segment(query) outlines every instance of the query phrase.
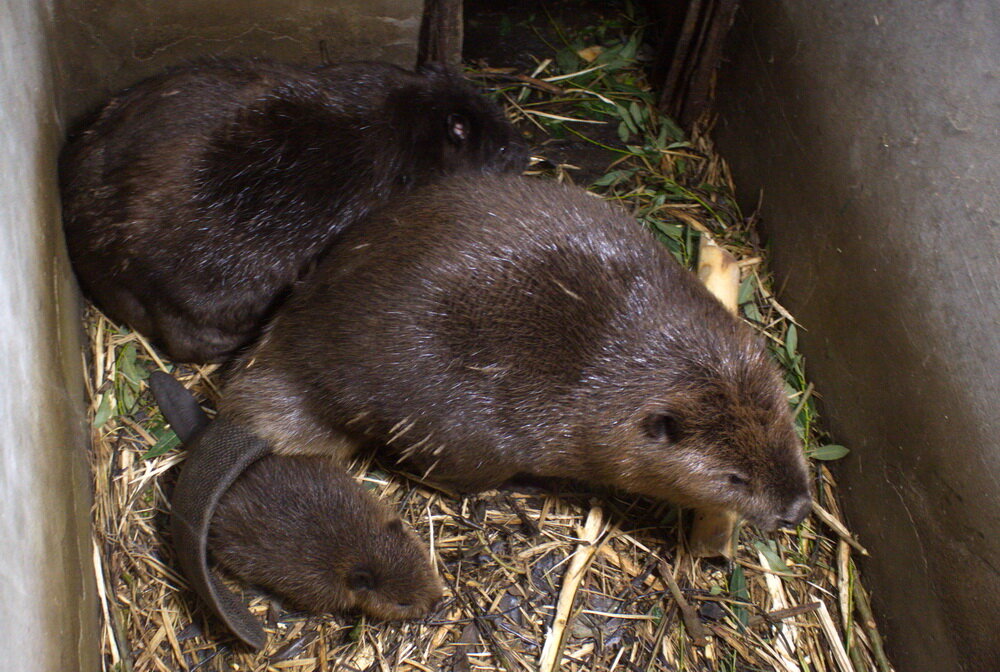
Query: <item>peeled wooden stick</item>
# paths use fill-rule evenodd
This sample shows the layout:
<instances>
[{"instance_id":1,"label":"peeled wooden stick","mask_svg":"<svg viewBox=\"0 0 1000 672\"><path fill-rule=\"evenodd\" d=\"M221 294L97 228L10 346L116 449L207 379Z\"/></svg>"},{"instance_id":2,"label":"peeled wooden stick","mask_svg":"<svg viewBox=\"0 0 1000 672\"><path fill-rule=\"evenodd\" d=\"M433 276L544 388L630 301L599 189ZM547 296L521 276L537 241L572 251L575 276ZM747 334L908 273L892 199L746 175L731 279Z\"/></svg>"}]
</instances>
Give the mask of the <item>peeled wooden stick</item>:
<instances>
[{"instance_id":1,"label":"peeled wooden stick","mask_svg":"<svg viewBox=\"0 0 1000 672\"><path fill-rule=\"evenodd\" d=\"M855 672L854 668L845 649L842 641L831 616L825 603L821 601L817 613L821 628L826 636L829 644L832 656L841 672Z\"/></svg>"},{"instance_id":2,"label":"peeled wooden stick","mask_svg":"<svg viewBox=\"0 0 1000 672\"><path fill-rule=\"evenodd\" d=\"M714 242L708 234L702 234L699 250L699 258L697 275L713 295L715 295L731 313L736 314L738 310L738 299L740 283L740 268L738 262L734 256Z\"/></svg>"},{"instance_id":3,"label":"peeled wooden stick","mask_svg":"<svg viewBox=\"0 0 1000 672\"><path fill-rule=\"evenodd\" d=\"M555 672L559 667L567 627L576 593L593 557L600 546L598 542L603 522L603 511L595 506L590 511L581 533L581 542L576 549L564 577L552 626L547 635L539 661L539 672Z\"/></svg>"},{"instance_id":4,"label":"peeled wooden stick","mask_svg":"<svg viewBox=\"0 0 1000 672\"><path fill-rule=\"evenodd\" d=\"M812 502L812 510L820 520L826 524L844 540L848 544L864 556L868 556L869 552L852 535L845 525L816 502Z\"/></svg>"},{"instance_id":5,"label":"peeled wooden stick","mask_svg":"<svg viewBox=\"0 0 1000 672\"><path fill-rule=\"evenodd\" d=\"M788 670L798 670L799 666L795 663L795 650L798 646L799 640L799 628L791 623L778 622L773 628L778 636L774 638L774 648L780 659L781 664ZM787 609L789 605L783 586L782 581L778 576L771 572L766 572L764 576L766 588L771 598L770 610L777 611ZM762 567L768 566L767 559L762 552L757 551Z\"/></svg>"},{"instance_id":6,"label":"peeled wooden stick","mask_svg":"<svg viewBox=\"0 0 1000 672\"><path fill-rule=\"evenodd\" d=\"M697 276L731 313L737 314L740 282L740 268L734 256L720 246L706 233L702 233L699 251ZM722 556L730 560L734 555L734 539L739 520L738 515L733 511L717 508L695 509L689 541L689 550L694 557L713 557Z\"/></svg>"}]
</instances>

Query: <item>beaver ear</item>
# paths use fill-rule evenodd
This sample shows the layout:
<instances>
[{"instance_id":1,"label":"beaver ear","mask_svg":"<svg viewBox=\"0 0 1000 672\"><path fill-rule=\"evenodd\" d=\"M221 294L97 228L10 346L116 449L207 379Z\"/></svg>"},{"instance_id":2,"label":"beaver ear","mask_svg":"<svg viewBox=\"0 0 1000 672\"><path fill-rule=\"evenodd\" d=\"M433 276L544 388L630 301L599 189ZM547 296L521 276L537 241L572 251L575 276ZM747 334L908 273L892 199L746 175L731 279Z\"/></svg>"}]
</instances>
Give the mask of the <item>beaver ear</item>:
<instances>
[{"instance_id":1,"label":"beaver ear","mask_svg":"<svg viewBox=\"0 0 1000 672\"><path fill-rule=\"evenodd\" d=\"M664 441L672 444L677 442L683 437L683 429L678 419L674 416L668 413L654 413L647 416L643 423L643 428L647 435L651 438L658 441Z\"/></svg>"},{"instance_id":2,"label":"beaver ear","mask_svg":"<svg viewBox=\"0 0 1000 672\"><path fill-rule=\"evenodd\" d=\"M347 583L349 588L354 591L365 590L373 591L376 587L376 580L374 574L367 567L359 566L351 570L347 578Z\"/></svg>"},{"instance_id":3,"label":"beaver ear","mask_svg":"<svg viewBox=\"0 0 1000 672\"><path fill-rule=\"evenodd\" d=\"M388 521L385 527L388 532L393 533L399 533L403 531L403 524L401 518L393 518Z\"/></svg>"},{"instance_id":4,"label":"beaver ear","mask_svg":"<svg viewBox=\"0 0 1000 672\"><path fill-rule=\"evenodd\" d=\"M457 145L461 145L468 141L471 130L471 123L468 117L460 113L450 113L447 119L448 137L451 142Z\"/></svg>"}]
</instances>

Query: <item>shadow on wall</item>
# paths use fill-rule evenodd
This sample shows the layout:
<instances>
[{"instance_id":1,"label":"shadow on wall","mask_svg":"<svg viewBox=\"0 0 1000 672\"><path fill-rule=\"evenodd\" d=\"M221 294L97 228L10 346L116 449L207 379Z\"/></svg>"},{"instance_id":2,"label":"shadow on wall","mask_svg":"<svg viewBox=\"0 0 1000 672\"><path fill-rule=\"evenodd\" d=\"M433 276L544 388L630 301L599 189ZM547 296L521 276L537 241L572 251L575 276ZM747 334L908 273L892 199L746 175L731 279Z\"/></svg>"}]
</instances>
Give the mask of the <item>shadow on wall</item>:
<instances>
[{"instance_id":1,"label":"shadow on wall","mask_svg":"<svg viewBox=\"0 0 1000 672\"><path fill-rule=\"evenodd\" d=\"M874 554L862 569L870 579L892 659L904 670L992 670L1000 651L992 624L1000 622L1000 432L996 411L1000 390L1000 170L997 103L1000 98L1000 10L989 0L952 5L919 0L881 3L878 8L854 3L747 3L735 26L719 86L720 123L716 134L749 204L764 190L764 218L785 303L810 331L800 339L835 436L854 449L840 473L851 524Z\"/></svg>"}]
</instances>

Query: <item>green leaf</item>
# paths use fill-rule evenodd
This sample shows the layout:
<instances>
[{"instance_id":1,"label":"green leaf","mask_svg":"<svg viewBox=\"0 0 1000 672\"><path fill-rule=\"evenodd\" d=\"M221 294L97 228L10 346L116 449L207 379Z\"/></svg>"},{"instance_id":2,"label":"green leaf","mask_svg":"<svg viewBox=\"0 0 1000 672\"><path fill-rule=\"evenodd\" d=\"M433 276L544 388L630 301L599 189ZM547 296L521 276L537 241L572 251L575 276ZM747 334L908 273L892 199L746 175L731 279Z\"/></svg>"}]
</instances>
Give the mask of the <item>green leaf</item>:
<instances>
[{"instance_id":1,"label":"green leaf","mask_svg":"<svg viewBox=\"0 0 1000 672\"><path fill-rule=\"evenodd\" d=\"M661 121L660 126L660 130L655 141L655 146L659 148L665 147L663 146L667 144L667 138L669 130L669 127Z\"/></svg>"},{"instance_id":2,"label":"green leaf","mask_svg":"<svg viewBox=\"0 0 1000 672\"><path fill-rule=\"evenodd\" d=\"M796 358L797 344L798 338L797 333L797 329L794 323L789 323L785 338L785 349L790 361L794 362Z\"/></svg>"},{"instance_id":3,"label":"green leaf","mask_svg":"<svg viewBox=\"0 0 1000 672\"><path fill-rule=\"evenodd\" d=\"M137 363L137 351L134 343L130 342L121 349L116 362L118 371L132 386L137 387L141 381L146 379L150 374Z\"/></svg>"},{"instance_id":4,"label":"green leaf","mask_svg":"<svg viewBox=\"0 0 1000 672\"><path fill-rule=\"evenodd\" d=\"M751 321L759 323L762 321L762 317L757 305L751 301L743 304L742 309L745 316Z\"/></svg>"},{"instance_id":5,"label":"green leaf","mask_svg":"<svg viewBox=\"0 0 1000 672\"><path fill-rule=\"evenodd\" d=\"M563 49L557 53L556 58L557 65L562 74L567 74L572 73L578 69L579 62L579 58L572 49Z\"/></svg>"},{"instance_id":6,"label":"green leaf","mask_svg":"<svg viewBox=\"0 0 1000 672\"><path fill-rule=\"evenodd\" d=\"M808 456L818 460L826 461L837 460L843 458L851 451L842 445L832 444L821 446L807 452Z\"/></svg>"},{"instance_id":7,"label":"green leaf","mask_svg":"<svg viewBox=\"0 0 1000 672\"><path fill-rule=\"evenodd\" d=\"M643 125L646 117L646 111L635 102L632 102L630 106L630 114L634 121L637 127Z\"/></svg>"},{"instance_id":8,"label":"green leaf","mask_svg":"<svg viewBox=\"0 0 1000 672\"><path fill-rule=\"evenodd\" d=\"M616 110L619 116L628 127L631 132L635 134L639 134L639 129L627 108L616 104Z\"/></svg>"},{"instance_id":9,"label":"green leaf","mask_svg":"<svg viewBox=\"0 0 1000 672\"><path fill-rule=\"evenodd\" d=\"M681 241L683 236L683 228L681 225L664 222L660 220L651 220L654 227L660 232L674 240Z\"/></svg>"},{"instance_id":10,"label":"green leaf","mask_svg":"<svg viewBox=\"0 0 1000 672\"><path fill-rule=\"evenodd\" d=\"M347 636L348 639L353 642L359 642L363 634L365 623L365 619L363 615L349 632Z\"/></svg>"},{"instance_id":11,"label":"green leaf","mask_svg":"<svg viewBox=\"0 0 1000 672\"><path fill-rule=\"evenodd\" d=\"M631 135L627 125L623 122L619 122L618 133L619 138L623 143L627 143Z\"/></svg>"},{"instance_id":12,"label":"green leaf","mask_svg":"<svg viewBox=\"0 0 1000 672\"><path fill-rule=\"evenodd\" d=\"M181 445L180 439L173 430L167 429L162 435L153 447L140 456L140 459L145 460L162 455Z\"/></svg>"},{"instance_id":13,"label":"green leaf","mask_svg":"<svg viewBox=\"0 0 1000 672\"><path fill-rule=\"evenodd\" d=\"M684 140L684 132L672 119L666 116L662 116L662 122L668 130L669 136L674 140L679 142Z\"/></svg>"},{"instance_id":14,"label":"green leaf","mask_svg":"<svg viewBox=\"0 0 1000 672\"><path fill-rule=\"evenodd\" d=\"M744 572L742 566L736 565L731 574L729 587L730 595L737 600L744 602L749 602L749 596ZM733 610L737 618L742 625L746 626L749 621L749 615L747 609L740 604L732 604Z\"/></svg>"},{"instance_id":15,"label":"green leaf","mask_svg":"<svg viewBox=\"0 0 1000 672\"><path fill-rule=\"evenodd\" d=\"M781 558L776 549L773 542L766 542L762 540L754 541L754 546L763 554L771 571L779 573L789 573L789 568L786 562Z\"/></svg>"},{"instance_id":16,"label":"green leaf","mask_svg":"<svg viewBox=\"0 0 1000 672\"><path fill-rule=\"evenodd\" d=\"M752 300L754 293L754 276L751 274L746 277L741 283L738 296L738 305L742 305Z\"/></svg>"},{"instance_id":17,"label":"green leaf","mask_svg":"<svg viewBox=\"0 0 1000 672\"><path fill-rule=\"evenodd\" d=\"M796 423L795 430L798 436L799 440L805 443L807 436L806 438L807 431L805 426L801 424Z\"/></svg>"},{"instance_id":18,"label":"green leaf","mask_svg":"<svg viewBox=\"0 0 1000 672\"><path fill-rule=\"evenodd\" d=\"M641 34L637 32L632 35L627 42L621 49L619 53L620 57L624 60L633 60L637 54L641 41Z\"/></svg>"},{"instance_id":19,"label":"green leaf","mask_svg":"<svg viewBox=\"0 0 1000 672\"><path fill-rule=\"evenodd\" d=\"M591 185L591 187L610 186L630 177L635 173L634 169L628 170L622 169L624 170L615 170L610 172L594 181Z\"/></svg>"},{"instance_id":20,"label":"green leaf","mask_svg":"<svg viewBox=\"0 0 1000 672\"><path fill-rule=\"evenodd\" d=\"M116 393L118 404L118 411L120 415L125 415L131 412L137 400L137 395L130 383L126 382L125 384L117 386Z\"/></svg>"},{"instance_id":21,"label":"green leaf","mask_svg":"<svg viewBox=\"0 0 1000 672\"><path fill-rule=\"evenodd\" d=\"M93 421L93 426L98 429L102 427L110 418L112 414L112 393L104 393Z\"/></svg>"}]
</instances>

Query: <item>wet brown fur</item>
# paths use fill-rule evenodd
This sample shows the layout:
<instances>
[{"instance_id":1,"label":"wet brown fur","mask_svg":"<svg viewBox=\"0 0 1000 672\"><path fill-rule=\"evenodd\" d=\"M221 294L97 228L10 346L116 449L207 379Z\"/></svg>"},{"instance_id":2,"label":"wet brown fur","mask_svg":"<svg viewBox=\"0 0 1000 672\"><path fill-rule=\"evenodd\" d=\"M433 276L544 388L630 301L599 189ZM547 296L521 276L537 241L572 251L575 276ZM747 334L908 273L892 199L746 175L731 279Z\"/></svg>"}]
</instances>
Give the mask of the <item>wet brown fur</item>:
<instances>
[{"instance_id":1,"label":"wet brown fur","mask_svg":"<svg viewBox=\"0 0 1000 672\"><path fill-rule=\"evenodd\" d=\"M359 610L375 618L389 620L417 618L425 614L442 595L439 579L428 562L428 551L414 532L395 514L365 491L348 473L325 457L282 457L273 455L262 458L247 469L221 498L211 524L208 547L220 565L249 583L258 585L288 600L293 606L316 613Z\"/></svg>"},{"instance_id":2,"label":"wet brown fur","mask_svg":"<svg viewBox=\"0 0 1000 672\"><path fill-rule=\"evenodd\" d=\"M459 75L433 63L414 73L383 63L351 63L311 68L258 60L212 60L173 69L141 82L111 99L72 135L59 160L67 247L81 286L106 314L150 337L175 361L221 361L253 339L296 281L307 272L335 234L414 187L457 170L518 171L526 165L527 149L498 106L485 99Z\"/></svg>"},{"instance_id":3,"label":"wet brown fur","mask_svg":"<svg viewBox=\"0 0 1000 672\"><path fill-rule=\"evenodd\" d=\"M477 176L451 178L410 197L340 237L309 283L299 289L262 340L237 367L225 391L220 411L271 443L278 453L348 454L362 444L380 446L430 478L461 490L482 491L520 473L590 481L697 507L731 507L764 529L799 523L810 505L807 469L777 371L756 334L734 317L640 225L622 211L579 190L534 179Z\"/></svg>"}]
</instances>

